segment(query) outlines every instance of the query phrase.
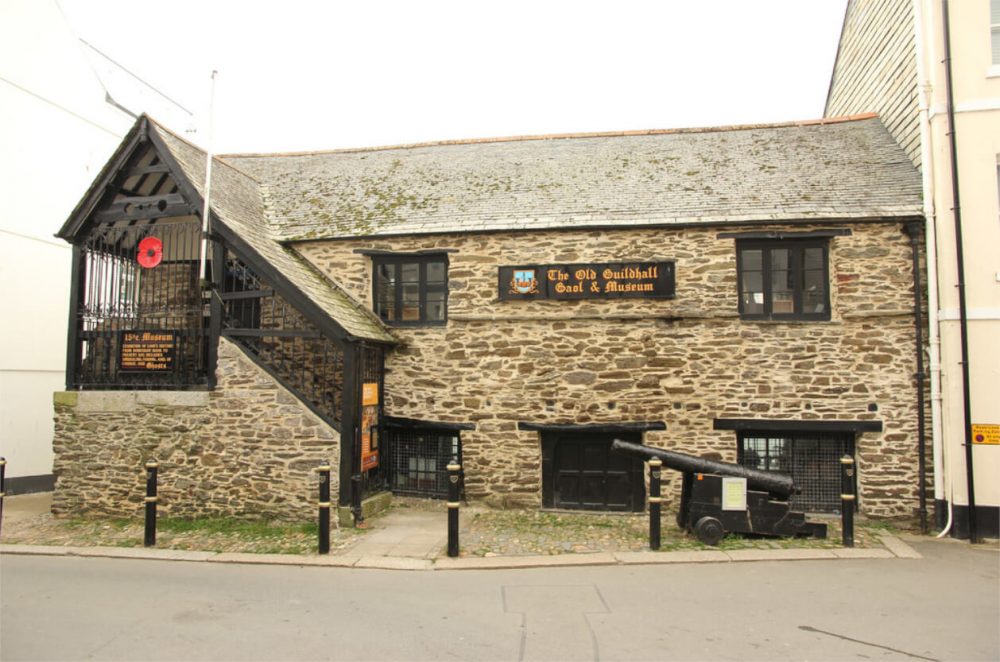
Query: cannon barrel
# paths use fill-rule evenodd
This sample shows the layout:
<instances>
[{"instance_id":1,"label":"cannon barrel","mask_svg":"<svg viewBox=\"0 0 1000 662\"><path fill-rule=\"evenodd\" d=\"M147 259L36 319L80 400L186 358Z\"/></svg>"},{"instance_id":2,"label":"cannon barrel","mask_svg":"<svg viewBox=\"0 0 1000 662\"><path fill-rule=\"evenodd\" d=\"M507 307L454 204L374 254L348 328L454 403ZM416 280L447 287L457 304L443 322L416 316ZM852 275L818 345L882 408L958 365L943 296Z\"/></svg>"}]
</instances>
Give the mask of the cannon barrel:
<instances>
[{"instance_id":1,"label":"cannon barrel","mask_svg":"<svg viewBox=\"0 0 1000 662\"><path fill-rule=\"evenodd\" d=\"M705 473L746 479L748 489L764 491L779 499L786 499L796 492L793 479L789 475L752 469L741 465L716 461L615 439L610 447L615 451L638 456L644 459L659 458L666 467L686 473Z\"/></svg>"}]
</instances>

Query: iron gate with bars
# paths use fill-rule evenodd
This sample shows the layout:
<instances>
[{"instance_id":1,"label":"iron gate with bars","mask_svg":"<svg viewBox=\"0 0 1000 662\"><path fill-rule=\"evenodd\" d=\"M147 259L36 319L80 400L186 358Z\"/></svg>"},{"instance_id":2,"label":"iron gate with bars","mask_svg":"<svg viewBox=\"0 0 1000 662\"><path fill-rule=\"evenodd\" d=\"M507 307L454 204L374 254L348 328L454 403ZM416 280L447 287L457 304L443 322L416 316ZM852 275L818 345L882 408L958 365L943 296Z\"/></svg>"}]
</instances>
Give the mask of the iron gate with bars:
<instances>
[{"instance_id":1,"label":"iron gate with bars","mask_svg":"<svg viewBox=\"0 0 1000 662\"><path fill-rule=\"evenodd\" d=\"M790 498L793 509L806 512L829 513L839 513L841 506L841 470L840 459L844 454L854 456L854 439L851 433L770 433L765 431L741 432L738 449L738 463L751 468L790 474L799 492Z\"/></svg>"},{"instance_id":2,"label":"iron gate with bars","mask_svg":"<svg viewBox=\"0 0 1000 662\"><path fill-rule=\"evenodd\" d=\"M388 431L389 460L392 492L399 495L441 499L448 498L448 477L446 467L454 457L462 464L460 436L458 431L406 428L389 426Z\"/></svg>"}]
</instances>

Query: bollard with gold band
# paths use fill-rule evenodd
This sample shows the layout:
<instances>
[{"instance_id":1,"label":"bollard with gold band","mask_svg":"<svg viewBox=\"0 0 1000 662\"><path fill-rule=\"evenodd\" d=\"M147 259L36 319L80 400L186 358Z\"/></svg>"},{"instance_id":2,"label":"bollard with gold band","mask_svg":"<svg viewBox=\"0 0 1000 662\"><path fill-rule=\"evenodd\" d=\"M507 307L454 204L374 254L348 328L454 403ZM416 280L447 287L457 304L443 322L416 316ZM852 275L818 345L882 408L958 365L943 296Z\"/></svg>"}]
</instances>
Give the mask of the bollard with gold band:
<instances>
[{"instance_id":1,"label":"bollard with gold band","mask_svg":"<svg viewBox=\"0 0 1000 662\"><path fill-rule=\"evenodd\" d=\"M331 506L330 497L330 485L331 465L327 462L323 462L317 469L319 476L318 529L319 533L318 546L318 554L328 554L330 541L330 510Z\"/></svg>"},{"instance_id":2,"label":"bollard with gold band","mask_svg":"<svg viewBox=\"0 0 1000 662\"><path fill-rule=\"evenodd\" d=\"M842 470L841 477L842 541L844 547L854 547L854 513L856 497L854 476L855 472L854 465L854 459L848 455L843 455L840 460Z\"/></svg>"},{"instance_id":3,"label":"bollard with gold band","mask_svg":"<svg viewBox=\"0 0 1000 662\"><path fill-rule=\"evenodd\" d=\"M155 546L156 542L156 522L158 497L157 493L158 463L156 459L151 458L145 462L146 478L145 517L144 546L148 547Z\"/></svg>"},{"instance_id":4,"label":"bollard with gold band","mask_svg":"<svg viewBox=\"0 0 1000 662\"><path fill-rule=\"evenodd\" d=\"M455 456L447 466L448 478L448 500L447 504L448 514L448 542L447 553L449 557L457 557L459 553L459 531L460 481L461 466Z\"/></svg>"},{"instance_id":5,"label":"bollard with gold band","mask_svg":"<svg viewBox=\"0 0 1000 662\"><path fill-rule=\"evenodd\" d=\"M5 494L5 471L7 462L5 457L0 457L0 531L2 529L3 502Z\"/></svg>"},{"instance_id":6,"label":"bollard with gold band","mask_svg":"<svg viewBox=\"0 0 1000 662\"><path fill-rule=\"evenodd\" d=\"M650 471L649 476L649 545L651 550L659 550L661 545L661 474L662 460L653 457L649 462Z\"/></svg>"}]
</instances>

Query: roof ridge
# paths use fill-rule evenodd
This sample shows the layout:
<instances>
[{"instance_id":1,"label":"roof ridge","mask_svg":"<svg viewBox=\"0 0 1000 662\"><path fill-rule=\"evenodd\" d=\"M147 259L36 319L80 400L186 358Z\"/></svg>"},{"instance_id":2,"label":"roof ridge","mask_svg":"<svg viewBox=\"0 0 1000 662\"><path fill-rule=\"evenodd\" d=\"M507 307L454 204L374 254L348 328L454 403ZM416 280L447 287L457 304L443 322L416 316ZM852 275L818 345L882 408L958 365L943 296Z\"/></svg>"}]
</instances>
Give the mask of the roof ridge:
<instances>
[{"instance_id":1,"label":"roof ridge","mask_svg":"<svg viewBox=\"0 0 1000 662\"><path fill-rule=\"evenodd\" d=\"M873 119L879 117L878 113L871 112L852 115L775 123L764 123L666 129L633 130L555 134L523 135L500 137L445 140L392 145L292 152L258 153L234 153L220 154L213 157L220 159L250 158L294 157L333 154L343 154L398 150L443 146L550 140L602 138L645 136L739 131L759 129L772 129L833 124Z\"/></svg>"}]
</instances>

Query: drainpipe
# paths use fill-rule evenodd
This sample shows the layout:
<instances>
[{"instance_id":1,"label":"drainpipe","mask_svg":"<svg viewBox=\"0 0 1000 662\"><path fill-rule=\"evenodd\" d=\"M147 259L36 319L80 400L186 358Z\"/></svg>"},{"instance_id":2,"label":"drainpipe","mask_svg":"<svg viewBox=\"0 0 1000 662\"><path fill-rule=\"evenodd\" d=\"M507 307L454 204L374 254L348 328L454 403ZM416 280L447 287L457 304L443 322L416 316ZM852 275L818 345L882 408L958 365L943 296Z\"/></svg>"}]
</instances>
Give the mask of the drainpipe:
<instances>
[{"instance_id":1,"label":"drainpipe","mask_svg":"<svg viewBox=\"0 0 1000 662\"><path fill-rule=\"evenodd\" d=\"M924 46L924 34L932 34L933 30L924 31L924 16L923 5L926 0L913 0L916 67L917 71L923 205L925 220L925 255L927 275L928 316L928 349L931 405L931 434L936 525L945 532L951 527L951 501L948 502L948 517L945 523L940 507L945 502L946 466L944 459L941 408L942 404L939 321L939 296L937 274L936 223L932 135L929 116L930 96L933 89L933 68L929 73L926 66ZM930 21L933 13L929 10L926 15Z\"/></svg>"},{"instance_id":2,"label":"drainpipe","mask_svg":"<svg viewBox=\"0 0 1000 662\"><path fill-rule=\"evenodd\" d=\"M916 380L918 415L918 476L919 512L921 532L926 534L928 530L927 515L926 470L925 389L922 308L922 289L920 277L919 252L919 237L923 230L921 222L911 222L904 225L904 231L910 239L912 267L914 286L914 308Z\"/></svg>"},{"instance_id":3,"label":"drainpipe","mask_svg":"<svg viewBox=\"0 0 1000 662\"><path fill-rule=\"evenodd\" d=\"M971 429L970 378L968 336L968 325L965 284L964 257L962 234L959 178L955 129L951 63L949 12L948 0L942 0L945 77L947 96L947 112L954 222L959 301L963 402L963 418L968 500L968 512L970 544L979 542L976 522L973 451Z\"/></svg>"}]
</instances>

